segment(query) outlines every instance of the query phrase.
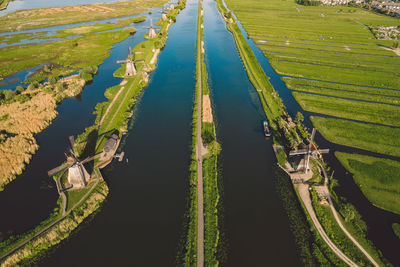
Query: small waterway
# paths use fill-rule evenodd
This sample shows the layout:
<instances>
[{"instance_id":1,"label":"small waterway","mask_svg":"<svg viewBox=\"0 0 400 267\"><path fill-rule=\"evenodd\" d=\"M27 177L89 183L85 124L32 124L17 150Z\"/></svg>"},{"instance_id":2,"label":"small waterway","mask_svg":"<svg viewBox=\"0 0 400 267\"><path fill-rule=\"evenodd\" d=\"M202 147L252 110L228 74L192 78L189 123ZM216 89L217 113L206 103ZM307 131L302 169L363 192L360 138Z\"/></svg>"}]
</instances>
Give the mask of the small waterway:
<instances>
[{"instance_id":1,"label":"small waterway","mask_svg":"<svg viewBox=\"0 0 400 267\"><path fill-rule=\"evenodd\" d=\"M4 219L0 220L0 233L3 238L13 235L23 233L36 226L42 221L48 217L56 205L58 195L53 179L47 176L47 171L61 164L65 159L64 153L68 148L68 136L81 134L86 127L93 125L95 117L92 113L96 104L107 100L104 96L104 91L108 88L120 83L121 79L113 78L113 72L120 67L115 61L127 58L128 52L128 46L133 47L145 40L143 37L147 29L141 27L150 25L150 20L148 19L144 22L137 24L137 33L118 43L110 51L110 55L98 69L98 73L90 84L86 86L81 94L74 98L66 98L56 110L59 114L49 127L35 136L40 147L36 154L32 158L31 163L27 165L26 170L12 182L6 186L4 191L0 192L0 211ZM153 18L154 22L160 15L160 8L156 8L148 18Z\"/></svg>"},{"instance_id":2,"label":"small waterway","mask_svg":"<svg viewBox=\"0 0 400 267\"><path fill-rule=\"evenodd\" d=\"M195 81L196 37L197 15L197 0L189 0L185 9L178 15L176 23L172 25L169 31L169 39L160 55L157 69L150 75L150 82L134 110L135 114L123 148L127 162L120 163L116 162L108 167L103 173L110 190L108 197L102 208L90 222L88 227L80 226L76 234L63 243L40 264L44 266L74 266L79 258L79 265L86 266L174 266L178 245L182 231L182 225L189 182L189 168L191 148L192 117Z\"/></svg>"},{"instance_id":3,"label":"small waterway","mask_svg":"<svg viewBox=\"0 0 400 267\"><path fill-rule=\"evenodd\" d=\"M400 224L400 216L395 214L378 208L371 204L355 183L352 177L341 164L334 155L334 151L340 151L348 153L357 153L365 155L382 157L383 155L355 148L335 144L328 141L317 132L315 139L316 143L322 148L329 148L331 152L323 157L334 172L334 176L339 182L340 186L335 189L338 195L347 199L347 201L354 205L361 215L368 227L367 236L391 263L395 265L400 265L400 258L399 253L400 243L400 239L396 237L392 229L392 223L396 222ZM252 49L274 88L279 94L287 108L289 114L294 117L298 111L302 112L305 118L304 123L308 128L312 129L312 124L310 120L310 115L326 116L304 111L292 95L292 91L287 88L285 84L281 79L283 77L275 72L269 63L269 59L265 57L262 52L248 35L238 20L237 21L243 35ZM396 159L394 157L385 156L388 158Z\"/></svg>"},{"instance_id":4,"label":"small waterway","mask_svg":"<svg viewBox=\"0 0 400 267\"><path fill-rule=\"evenodd\" d=\"M222 266L299 266L300 264L287 218L281 200L276 192L274 172L276 162L272 147L272 140L263 138L262 121L266 119L256 90L250 82L237 50L232 34L226 28L225 23L217 10L215 0L205 0L203 4L204 10L204 33L206 60L208 71L212 102L214 107L218 140L222 147L220 164L223 188L224 217L225 225L221 226L227 238L227 260Z\"/></svg>"}]
</instances>

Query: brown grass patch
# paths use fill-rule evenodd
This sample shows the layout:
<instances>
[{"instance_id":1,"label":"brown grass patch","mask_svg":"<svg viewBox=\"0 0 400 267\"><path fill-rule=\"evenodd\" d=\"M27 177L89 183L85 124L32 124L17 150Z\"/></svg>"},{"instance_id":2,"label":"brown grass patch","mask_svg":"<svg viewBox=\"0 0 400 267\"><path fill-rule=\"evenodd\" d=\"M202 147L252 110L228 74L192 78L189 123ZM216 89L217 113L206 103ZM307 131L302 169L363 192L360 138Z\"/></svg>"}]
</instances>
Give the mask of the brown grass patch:
<instances>
[{"instance_id":1,"label":"brown grass patch","mask_svg":"<svg viewBox=\"0 0 400 267\"><path fill-rule=\"evenodd\" d=\"M203 95L203 122L213 122L213 119L211 106L210 99L209 95Z\"/></svg>"}]
</instances>

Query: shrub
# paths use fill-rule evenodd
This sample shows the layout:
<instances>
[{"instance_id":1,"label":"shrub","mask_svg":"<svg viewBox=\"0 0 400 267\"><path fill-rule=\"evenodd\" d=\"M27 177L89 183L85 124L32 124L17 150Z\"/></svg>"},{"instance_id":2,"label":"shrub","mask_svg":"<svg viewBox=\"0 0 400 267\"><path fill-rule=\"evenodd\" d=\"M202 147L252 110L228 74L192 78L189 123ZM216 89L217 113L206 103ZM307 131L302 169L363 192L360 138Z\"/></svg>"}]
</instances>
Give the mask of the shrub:
<instances>
[{"instance_id":1,"label":"shrub","mask_svg":"<svg viewBox=\"0 0 400 267\"><path fill-rule=\"evenodd\" d=\"M48 80L51 85L55 85L57 83L58 79L58 77L51 76L53 77L49 77Z\"/></svg>"},{"instance_id":2,"label":"shrub","mask_svg":"<svg viewBox=\"0 0 400 267\"><path fill-rule=\"evenodd\" d=\"M65 83L63 82L62 82L57 85L57 89L59 92L63 92L66 88L67 87Z\"/></svg>"},{"instance_id":3,"label":"shrub","mask_svg":"<svg viewBox=\"0 0 400 267\"><path fill-rule=\"evenodd\" d=\"M15 92L17 95L20 94L25 90L24 87L20 86L17 86Z\"/></svg>"}]
</instances>

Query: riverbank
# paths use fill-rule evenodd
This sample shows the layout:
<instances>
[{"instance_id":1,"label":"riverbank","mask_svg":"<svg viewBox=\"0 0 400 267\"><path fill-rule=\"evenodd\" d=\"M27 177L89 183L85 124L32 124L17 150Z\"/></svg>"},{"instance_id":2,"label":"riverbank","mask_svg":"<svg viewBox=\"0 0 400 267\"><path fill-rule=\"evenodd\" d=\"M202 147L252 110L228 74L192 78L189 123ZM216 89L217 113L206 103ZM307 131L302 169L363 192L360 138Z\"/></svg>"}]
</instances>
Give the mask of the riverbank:
<instances>
[{"instance_id":1,"label":"riverbank","mask_svg":"<svg viewBox=\"0 0 400 267\"><path fill-rule=\"evenodd\" d=\"M251 49L244 38L239 28L236 24L235 18L233 16L231 12L227 10L221 1L217 1L217 5L220 11L228 25L227 24L228 29L234 29L230 31L235 35L241 36L243 40L241 42L239 37L235 37L236 42L243 61L248 61L247 63L249 64L249 56L244 56L242 55L246 50L239 48L243 46L243 41L248 47L247 53L252 54L255 59L255 57ZM275 144L281 144L282 148L288 147L288 143L292 143L290 138L277 138L275 133L277 128L272 127L274 139ZM298 125L294 128L305 130L304 126L302 124L302 116L298 115L297 114L295 123ZM298 135L303 137L298 141L303 142L303 140L307 139L308 134L305 134L298 130ZM281 104L281 114L277 113L277 117L282 116L287 116L283 104ZM270 121L271 112L270 108L266 109L266 107L264 104L264 110ZM277 157L281 161L286 161L286 159L281 159L280 153L277 153ZM247 67L245 62L246 69L249 73L251 69ZM365 235L361 234L358 236L365 239ZM235 24L236 27L230 27L231 24ZM289 145L289 147L295 148L296 146ZM259 65L258 60L256 63L252 64ZM300 203L303 200L299 197ZM286 168L287 163L283 166ZM315 225L311 222L311 226ZM307 212L304 208L304 210L307 215ZM253 83L254 84L253 80L250 79ZM361 253L358 250L357 253ZM256 68L251 68L254 70ZM256 89L258 87L255 85ZM256 91L260 93L259 90ZM335 253L337 253L339 257L339 255L336 251ZM262 70L260 65L261 72ZM251 74L248 75L251 77ZM327 260L325 257L325 261ZM317 260L320 261L320 259ZM283 127L278 127L281 128ZM308 254L310 253L305 253Z\"/></svg>"},{"instance_id":2,"label":"riverbank","mask_svg":"<svg viewBox=\"0 0 400 267\"><path fill-rule=\"evenodd\" d=\"M106 133L116 130L121 136L127 127L127 123L131 114L131 109L141 90L144 89L148 82L147 72L153 71L156 66L149 64L155 50L155 44L158 43L161 49L164 46L167 38L167 29L172 21L163 21L161 29L155 38L144 42L135 47L132 51L138 51L143 52L142 56L144 61L140 66L137 66L138 74L131 78L126 78L125 89L117 96L117 89L121 89L119 86L110 88L106 91L106 96L111 100L107 103L99 104L101 106L112 105L107 114L98 111L95 127L90 127L81 135L76 140L76 149L81 157L85 153L91 153L97 149L102 150L106 139L101 135L94 135L92 130L96 127L97 132ZM53 232L54 228L65 226L61 224L64 218L63 216L61 221L60 219L46 223L46 225L39 227L48 227L50 223L49 233L52 233L52 239L41 239L36 244L37 249L33 250L27 250L36 239L25 244L15 252L4 259L4 264L8 263L12 264L33 257L33 256L66 238L79 224L83 219L67 228L65 232ZM88 214L98 209L99 205L104 199L98 198L98 204L92 207L84 200L86 195L77 200L77 204L67 211L75 214L75 210ZM90 190L96 190L99 186L108 192L108 186L103 182L96 182L97 177L93 177L92 182L96 183ZM179 11L185 7L185 2L181 1L180 4L170 11L174 19ZM9 251L14 247L21 243L20 239L17 244L8 242L7 241L0 243L5 245L3 251ZM103 163L96 160L94 171L95 175L99 175L96 166ZM114 97L119 98L114 101ZM21 251L26 253L22 255ZM82 206L82 210L78 207Z\"/></svg>"}]
</instances>

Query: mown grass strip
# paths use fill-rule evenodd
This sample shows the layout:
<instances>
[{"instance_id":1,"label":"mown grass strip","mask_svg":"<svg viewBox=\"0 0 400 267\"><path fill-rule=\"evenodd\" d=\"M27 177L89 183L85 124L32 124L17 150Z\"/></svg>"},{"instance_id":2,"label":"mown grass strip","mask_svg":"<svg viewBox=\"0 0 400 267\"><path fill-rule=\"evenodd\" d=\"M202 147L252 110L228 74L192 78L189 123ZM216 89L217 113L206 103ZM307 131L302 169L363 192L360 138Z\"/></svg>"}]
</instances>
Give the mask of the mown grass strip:
<instances>
[{"instance_id":1,"label":"mown grass strip","mask_svg":"<svg viewBox=\"0 0 400 267\"><path fill-rule=\"evenodd\" d=\"M381 124L395 126L400 126L400 107L383 104L369 103L329 97L299 93L294 91L292 94L304 110L316 113L338 117Z\"/></svg>"},{"instance_id":2,"label":"mown grass strip","mask_svg":"<svg viewBox=\"0 0 400 267\"><path fill-rule=\"evenodd\" d=\"M398 138L400 135L400 128L393 128L379 125L367 124L351 121L332 118L326 118L315 116L311 116L310 118L313 124L324 137L326 139L331 142L338 144L362 149L378 153L400 157L400 139Z\"/></svg>"}]
</instances>

